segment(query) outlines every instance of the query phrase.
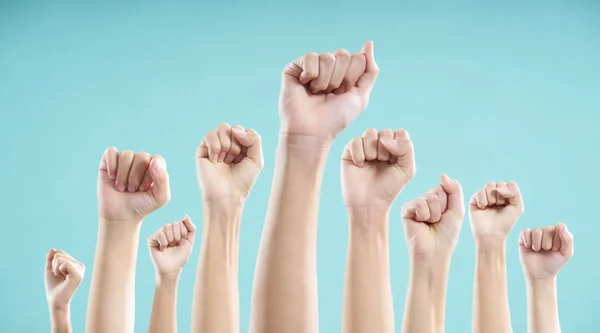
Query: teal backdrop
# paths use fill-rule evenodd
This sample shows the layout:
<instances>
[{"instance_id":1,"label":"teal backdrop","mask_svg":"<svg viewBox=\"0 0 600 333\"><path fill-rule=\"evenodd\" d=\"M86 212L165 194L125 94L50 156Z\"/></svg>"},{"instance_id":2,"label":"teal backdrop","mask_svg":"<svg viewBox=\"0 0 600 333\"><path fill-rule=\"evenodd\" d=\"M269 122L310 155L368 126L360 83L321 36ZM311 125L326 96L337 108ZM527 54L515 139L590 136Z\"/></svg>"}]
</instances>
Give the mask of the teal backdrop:
<instances>
[{"instance_id":1,"label":"teal backdrop","mask_svg":"<svg viewBox=\"0 0 600 333\"><path fill-rule=\"evenodd\" d=\"M390 220L391 266L397 331L401 323L408 276L407 254L399 211L402 203L435 185L443 171L460 180L468 197L489 180L517 180L522 190L527 209L508 239L508 277L512 320L515 332L526 332L526 294L517 248L519 230L565 221L575 236L576 253L559 275L560 316L564 332L600 333L600 310L598 230L600 91L600 1L460 1L450 2L422 1L211 1L168 2L162 1L0 1L0 206L0 332L48 332L49 324L43 281L45 253L52 247L63 248L88 266L86 277L72 304L74 332L83 332L97 230L96 171L102 151L108 146L163 154L169 166L173 196L169 204L143 221L136 279L136 332L147 331L154 285L154 271L144 239L163 223L189 215L201 227L202 205L195 174L194 152L205 132L224 121L257 129L263 136L266 165L246 205L242 221L239 270L241 330L247 332L254 268L269 194L278 130L277 104L280 72L286 63L309 51L323 52L343 48L355 51L372 38L381 72L367 110L335 142L326 168L322 193L318 242L318 268L320 329L326 333L340 332L343 283L348 225L340 189L339 159L345 142L369 128L407 128L414 140L418 171L393 208ZM470 332L474 259L474 244L467 218L452 262L447 299L446 332ZM198 243L180 281L177 318L180 332L188 332L194 279L199 249Z\"/></svg>"}]
</instances>

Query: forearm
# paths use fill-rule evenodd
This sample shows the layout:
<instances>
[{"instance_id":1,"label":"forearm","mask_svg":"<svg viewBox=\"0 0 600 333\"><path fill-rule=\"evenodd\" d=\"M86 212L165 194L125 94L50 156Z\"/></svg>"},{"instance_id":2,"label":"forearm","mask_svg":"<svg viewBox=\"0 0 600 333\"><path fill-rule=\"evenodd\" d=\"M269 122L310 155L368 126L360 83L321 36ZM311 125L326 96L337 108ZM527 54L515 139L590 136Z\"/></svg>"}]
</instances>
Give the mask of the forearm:
<instances>
[{"instance_id":1,"label":"forearm","mask_svg":"<svg viewBox=\"0 0 600 333\"><path fill-rule=\"evenodd\" d=\"M156 282L155 292L148 333L177 333L177 318L176 314L177 308L177 291L179 279L179 272L169 276L157 276Z\"/></svg>"},{"instance_id":2,"label":"forearm","mask_svg":"<svg viewBox=\"0 0 600 333\"><path fill-rule=\"evenodd\" d=\"M556 284L556 277L550 279L544 280L527 279L527 294L528 316L528 333L561 333L559 318Z\"/></svg>"},{"instance_id":3,"label":"forearm","mask_svg":"<svg viewBox=\"0 0 600 333\"><path fill-rule=\"evenodd\" d=\"M87 332L112 332L116 333L125 332L133 332L134 328L135 308L134 302L135 282L135 273L140 227L141 223L128 221L100 221L96 251L91 283L87 320Z\"/></svg>"},{"instance_id":4,"label":"forearm","mask_svg":"<svg viewBox=\"0 0 600 333\"><path fill-rule=\"evenodd\" d=\"M239 248L239 232L242 209L242 204L238 202L230 204L221 204L205 203L204 208L204 219L203 238L197 271L195 286L192 317L192 332L213 333L239 332L238 262Z\"/></svg>"},{"instance_id":5,"label":"forearm","mask_svg":"<svg viewBox=\"0 0 600 333\"><path fill-rule=\"evenodd\" d=\"M409 284L404 315L402 333L437 333L444 332L446 293L450 261L450 257L444 258L439 257L434 259L411 256Z\"/></svg>"},{"instance_id":6,"label":"forearm","mask_svg":"<svg viewBox=\"0 0 600 333\"><path fill-rule=\"evenodd\" d=\"M474 332L512 332L507 286L506 267L505 240L490 242L477 242L477 247L474 289L473 328Z\"/></svg>"},{"instance_id":7,"label":"forearm","mask_svg":"<svg viewBox=\"0 0 600 333\"><path fill-rule=\"evenodd\" d=\"M72 331L70 316L70 307L59 309L50 309L51 329L51 333L71 333Z\"/></svg>"},{"instance_id":8,"label":"forearm","mask_svg":"<svg viewBox=\"0 0 600 333\"><path fill-rule=\"evenodd\" d=\"M323 147L313 148L305 148L282 136L279 143L276 159L275 172L269 206L258 255L251 313L251 332L269 333L282 332L308 332L313 333L318 331L316 255L316 247L319 195L328 148Z\"/></svg>"},{"instance_id":9,"label":"forearm","mask_svg":"<svg viewBox=\"0 0 600 333\"><path fill-rule=\"evenodd\" d=\"M345 279L343 310L343 332L366 332L394 332L394 322L390 275L389 256L388 209L372 209L367 208L359 210L349 209L350 222Z\"/></svg>"}]
</instances>

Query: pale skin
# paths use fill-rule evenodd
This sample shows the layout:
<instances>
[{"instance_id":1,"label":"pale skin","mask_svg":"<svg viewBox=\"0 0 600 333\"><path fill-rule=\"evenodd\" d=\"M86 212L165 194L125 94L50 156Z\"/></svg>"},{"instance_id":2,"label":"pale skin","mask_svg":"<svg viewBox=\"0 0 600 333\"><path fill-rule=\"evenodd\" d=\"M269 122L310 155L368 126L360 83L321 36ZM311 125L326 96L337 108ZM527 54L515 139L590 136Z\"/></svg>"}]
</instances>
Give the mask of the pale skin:
<instances>
[{"instance_id":1,"label":"pale skin","mask_svg":"<svg viewBox=\"0 0 600 333\"><path fill-rule=\"evenodd\" d=\"M462 188L458 181L454 180L443 173L440 184L419 197L406 203L403 207L403 219L410 260L410 275L402 329L404 333L434 333L444 332L447 282L451 257L457 243L462 226L465 212Z\"/></svg>"},{"instance_id":2,"label":"pale skin","mask_svg":"<svg viewBox=\"0 0 600 333\"><path fill-rule=\"evenodd\" d=\"M151 156L145 152L136 153L126 150L119 153L115 147L110 147L103 154L98 172L97 192L99 211L99 220L96 250L89 297L86 332L91 333L96 332L100 333L109 332L119 333L124 332L133 332L135 313L134 297L135 285L135 272L140 229L142 221L147 215L165 205L170 199L169 179L164 159L159 156Z\"/></svg>"},{"instance_id":3,"label":"pale skin","mask_svg":"<svg viewBox=\"0 0 600 333\"><path fill-rule=\"evenodd\" d=\"M514 182L489 182L472 196L469 206L469 215L476 246L476 262L473 299L473 332L498 333L512 332L508 294L506 271L506 239L520 216L524 211L524 205L518 185Z\"/></svg>"},{"instance_id":4,"label":"pale skin","mask_svg":"<svg viewBox=\"0 0 600 333\"><path fill-rule=\"evenodd\" d=\"M271 333L318 332L316 256L316 244L319 196L326 159L333 141L366 107L379 70L375 62L372 42L367 42L361 52L350 54L344 50L322 54L310 53L288 64L283 72L279 102L280 136L275 162L275 169L270 200L257 260L250 320L250 332Z\"/></svg>"},{"instance_id":5,"label":"pale skin","mask_svg":"<svg viewBox=\"0 0 600 333\"><path fill-rule=\"evenodd\" d=\"M45 287L51 322L51 333L71 333L72 331L70 316L70 306L72 298L83 280L85 272L85 266L76 260L66 252L62 250L51 249L47 255L45 269Z\"/></svg>"},{"instance_id":6,"label":"pale skin","mask_svg":"<svg viewBox=\"0 0 600 333\"><path fill-rule=\"evenodd\" d=\"M528 312L528 333L561 333L558 309L558 300L556 286L557 274L574 254L574 237L563 222L556 225L533 229L525 229L521 232L519 240L519 249L521 263L526 280Z\"/></svg>"},{"instance_id":7,"label":"pale skin","mask_svg":"<svg viewBox=\"0 0 600 333\"><path fill-rule=\"evenodd\" d=\"M189 259L193 247L196 228L189 217L188 215L182 220L164 225L148 238L148 244L150 255L156 271L156 284L153 304L148 333L173 333L177 332L177 318L176 314L177 308L177 292L179 279L183 268Z\"/></svg>"},{"instance_id":8,"label":"pale skin","mask_svg":"<svg viewBox=\"0 0 600 333\"><path fill-rule=\"evenodd\" d=\"M232 127L224 122L214 130L208 132L196 152L196 169L203 200L203 237L196 277L192 313L192 332L203 333L230 333L239 332L238 258L239 246L239 231L243 206L264 164L260 137L254 129L245 129L239 125Z\"/></svg>"},{"instance_id":9,"label":"pale skin","mask_svg":"<svg viewBox=\"0 0 600 333\"><path fill-rule=\"evenodd\" d=\"M394 132L388 129L379 132L370 128L360 137L354 138L346 147L342 156L342 184L343 194L349 218L349 238L347 254L343 309L343 320L342 331L347 333L394 332L394 319L390 277L389 254L389 235L388 231L389 213L391 206L402 189L414 176L416 171L413 145L406 130L401 129Z\"/></svg>"}]
</instances>

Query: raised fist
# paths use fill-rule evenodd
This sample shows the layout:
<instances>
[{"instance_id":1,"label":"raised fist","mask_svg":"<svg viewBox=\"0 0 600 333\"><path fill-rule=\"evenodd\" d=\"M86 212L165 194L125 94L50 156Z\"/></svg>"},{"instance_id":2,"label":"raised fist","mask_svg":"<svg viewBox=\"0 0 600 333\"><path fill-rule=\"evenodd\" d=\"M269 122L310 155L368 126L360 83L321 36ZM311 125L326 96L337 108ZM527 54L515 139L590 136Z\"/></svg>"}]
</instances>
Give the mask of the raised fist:
<instances>
[{"instance_id":1,"label":"raised fist","mask_svg":"<svg viewBox=\"0 0 600 333\"><path fill-rule=\"evenodd\" d=\"M208 132L196 152L197 177L205 201L231 200L243 202L248 196L255 181L264 165L260 135L252 129L245 130L242 126L238 125L232 128L227 123L223 123L216 128L218 129Z\"/></svg>"},{"instance_id":2,"label":"raised fist","mask_svg":"<svg viewBox=\"0 0 600 333\"><path fill-rule=\"evenodd\" d=\"M45 270L45 283L46 295L49 307L56 309L63 309L69 306L72 298L80 285L83 279L85 271L85 266L67 253L61 250L51 249L47 255Z\"/></svg>"},{"instance_id":3,"label":"raised fist","mask_svg":"<svg viewBox=\"0 0 600 333\"><path fill-rule=\"evenodd\" d=\"M568 230L566 224L559 223L555 226L548 226L531 230L526 228L521 233L519 240L519 248L521 262L525 276L529 279L543 279L555 277L560 270L571 257L574 253L574 241L573 236Z\"/></svg>"},{"instance_id":4,"label":"raised fist","mask_svg":"<svg viewBox=\"0 0 600 333\"><path fill-rule=\"evenodd\" d=\"M287 65L283 72L282 84L279 101L279 108L281 120L281 131L287 134L314 137L329 143L358 116L367 106L372 89L379 71L374 59L373 42L367 42L361 52L351 54L342 48L334 53L324 53L319 55L313 52L309 53Z\"/></svg>"},{"instance_id":5,"label":"raised fist","mask_svg":"<svg viewBox=\"0 0 600 333\"><path fill-rule=\"evenodd\" d=\"M129 150L118 152L116 148L110 147L103 154L99 168L97 193L98 197L100 218L108 220L139 221L152 212L166 204L170 199L169 179L164 159L159 156L151 156L144 152L135 153Z\"/></svg>"},{"instance_id":6,"label":"raised fist","mask_svg":"<svg viewBox=\"0 0 600 333\"><path fill-rule=\"evenodd\" d=\"M497 240L504 241L523 212L524 207L520 191L516 183L511 181L507 183L502 181L497 183L490 182L483 188L477 191L470 200L469 211L471 226L476 241L487 240Z\"/></svg>"},{"instance_id":7,"label":"raised fist","mask_svg":"<svg viewBox=\"0 0 600 333\"><path fill-rule=\"evenodd\" d=\"M348 143L342 156L342 188L345 201L347 207L383 206L388 208L392 204L401 190L413 177L416 171L413 146L408 134L404 129L400 129L393 133L389 128L378 133L375 129L369 129L360 137L356 137Z\"/></svg>"},{"instance_id":8,"label":"raised fist","mask_svg":"<svg viewBox=\"0 0 600 333\"><path fill-rule=\"evenodd\" d=\"M420 197L406 203L403 207L403 219L405 227L405 235L411 254L421 256L450 255L456 246L464 218L465 210L462 188L458 181L451 179L444 173L441 177L441 184L435 187Z\"/></svg>"},{"instance_id":9,"label":"raised fist","mask_svg":"<svg viewBox=\"0 0 600 333\"><path fill-rule=\"evenodd\" d=\"M187 215L183 220L164 225L148 238L148 244L151 257L158 275L166 275L174 273L179 273L187 262L190 256L193 246L196 228Z\"/></svg>"}]
</instances>

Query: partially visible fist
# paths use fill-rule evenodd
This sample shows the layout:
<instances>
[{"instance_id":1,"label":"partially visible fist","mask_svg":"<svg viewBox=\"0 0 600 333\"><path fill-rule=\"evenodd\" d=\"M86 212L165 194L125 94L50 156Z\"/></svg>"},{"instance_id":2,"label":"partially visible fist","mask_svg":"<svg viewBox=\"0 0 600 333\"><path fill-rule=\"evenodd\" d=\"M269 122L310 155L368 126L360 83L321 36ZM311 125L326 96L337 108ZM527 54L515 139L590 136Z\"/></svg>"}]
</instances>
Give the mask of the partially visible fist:
<instances>
[{"instance_id":1,"label":"partially visible fist","mask_svg":"<svg viewBox=\"0 0 600 333\"><path fill-rule=\"evenodd\" d=\"M152 212L166 204L170 199L169 177L164 159L160 156L152 156L144 152L135 153L129 150L118 152L116 148L110 147L103 154L99 168L97 193L99 202L99 214L101 219L124 221L139 221Z\"/></svg>"},{"instance_id":2,"label":"partially visible fist","mask_svg":"<svg viewBox=\"0 0 600 333\"><path fill-rule=\"evenodd\" d=\"M520 216L524 211L524 206L519 187L516 183L511 181L507 183L503 181L496 183L490 181L473 195L470 201L469 212L471 227L476 241L499 240L504 242Z\"/></svg>"},{"instance_id":3,"label":"partially visible fist","mask_svg":"<svg viewBox=\"0 0 600 333\"><path fill-rule=\"evenodd\" d=\"M49 307L53 309L66 309L70 304L71 300L81 283L83 279L85 271L85 266L67 253L61 250L51 249L47 255L45 269L45 283L46 295Z\"/></svg>"},{"instance_id":4,"label":"partially visible fist","mask_svg":"<svg viewBox=\"0 0 600 333\"><path fill-rule=\"evenodd\" d=\"M148 245L152 261L158 275L178 274L187 262L193 248L196 228L188 215L182 220L164 225L148 238Z\"/></svg>"},{"instance_id":5,"label":"partially visible fist","mask_svg":"<svg viewBox=\"0 0 600 333\"><path fill-rule=\"evenodd\" d=\"M197 176L204 201L218 201L222 200L243 202L248 196L258 176L264 165L260 135L253 129L245 129L239 125L232 127L226 123L222 123L214 130L208 132L196 152Z\"/></svg>"},{"instance_id":6,"label":"partially visible fist","mask_svg":"<svg viewBox=\"0 0 600 333\"><path fill-rule=\"evenodd\" d=\"M529 279L541 279L554 278L560 270L572 256L574 253L574 238L564 223L559 223L555 226L548 226L531 230L526 228L521 232L519 240L520 259L525 276Z\"/></svg>"},{"instance_id":7,"label":"partially visible fist","mask_svg":"<svg viewBox=\"0 0 600 333\"><path fill-rule=\"evenodd\" d=\"M464 218L465 211L462 187L457 180L451 179L444 173L441 177L441 184L419 197L406 203L403 207L403 218L407 243L412 255L434 257L451 255L457 243Z\"/></svg>"},{"instance_id":8,"label":"partially visible fist","mask_svg":"<svg viewBox=\"0 0 600 333\"><path fill-rule=\"evenodd\" d=\"M279 102L282 132L291 135L296 135L317 138L326 142L330 142L362 112L366 109L372 89L378 74L379 70L374 58L373 42L368 42L363 46L362 51L352 54L345 50L341 49L333 53L318 54L311 52L288 64L283 72L282 84Z\"/></svg>"},{"instance_id":9,"label":"partially visible fist","mask_svg":"<svg viewBox=\"0 0 600 333\"><path fill-rule=\"evenodd\" d=\"M369 129L360 137L356 137L346 145L342 158L342 188L345 201L347 207L356 207L375 206L390 207L401 190L414 176L416 171L413 145L406 130L400 129L394 132L388 129L378 132L374 129Z\"/></svg>"}]
</instances>

